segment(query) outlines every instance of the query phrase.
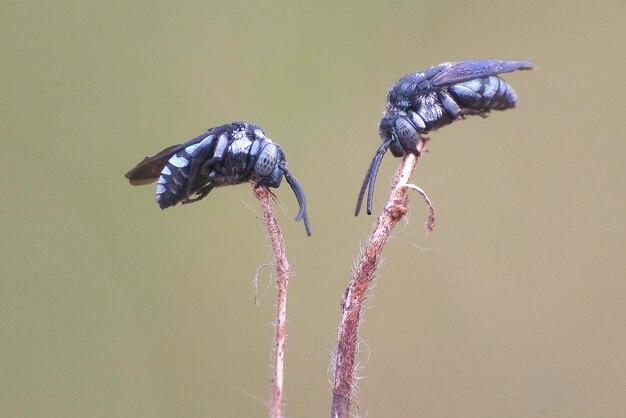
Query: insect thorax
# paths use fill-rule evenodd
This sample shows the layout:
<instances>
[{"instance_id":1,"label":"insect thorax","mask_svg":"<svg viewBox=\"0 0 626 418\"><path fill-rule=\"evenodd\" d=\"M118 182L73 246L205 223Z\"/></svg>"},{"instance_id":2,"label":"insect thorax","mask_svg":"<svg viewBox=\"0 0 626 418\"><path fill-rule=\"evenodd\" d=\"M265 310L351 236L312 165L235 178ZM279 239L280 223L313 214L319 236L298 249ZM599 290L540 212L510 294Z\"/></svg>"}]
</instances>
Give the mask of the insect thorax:
<instances>
[{"instance_id":1,"label":"insect thorax","mask_svg":"<svg viewBox=\"0 0 626 418\"><path fill-rule=\"evenodd\" d=\"M223 160L217 162L211 167L211 171L208 173L210 182L215 184L215 186L232 185L241 183L245 181L250 177L250 173L253 168L255 158L250 153L255 141L250 139L245 135L240 135L229 144L224 156Z\"/></svg>"}]
</instances>

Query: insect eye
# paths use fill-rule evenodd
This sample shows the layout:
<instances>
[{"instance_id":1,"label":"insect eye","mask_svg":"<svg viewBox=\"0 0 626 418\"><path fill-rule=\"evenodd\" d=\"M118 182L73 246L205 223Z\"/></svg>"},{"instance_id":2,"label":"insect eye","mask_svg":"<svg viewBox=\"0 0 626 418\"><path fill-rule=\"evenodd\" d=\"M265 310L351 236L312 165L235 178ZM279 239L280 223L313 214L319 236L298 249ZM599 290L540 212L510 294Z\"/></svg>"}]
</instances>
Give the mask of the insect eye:
<instances>
[{"instance_id":1,"label":"insect eye","mask_svg":"<svg viewBox=\"0 0 626 418\"><path fill-rule=\"evenodd\" d=\"M395 126L398 137L403 144L406 142L409 143L417 142L419 139L419 135L416 129L408 120L403 117L398 117L395 122Z\"/></svg>"},{"instance_id":2,"label":"insect eye","mask_svg":"<svg viewBox=\"0 0 626 418\"><path fill-rule=\"evenodd\" d=\"M278 151L275 145L270 143L265 146L261 151L255 164L255 171L257 175L262 176L267 176L271 174L274 170L276 166L278 159Z\"/></svg>"}]
</instances>

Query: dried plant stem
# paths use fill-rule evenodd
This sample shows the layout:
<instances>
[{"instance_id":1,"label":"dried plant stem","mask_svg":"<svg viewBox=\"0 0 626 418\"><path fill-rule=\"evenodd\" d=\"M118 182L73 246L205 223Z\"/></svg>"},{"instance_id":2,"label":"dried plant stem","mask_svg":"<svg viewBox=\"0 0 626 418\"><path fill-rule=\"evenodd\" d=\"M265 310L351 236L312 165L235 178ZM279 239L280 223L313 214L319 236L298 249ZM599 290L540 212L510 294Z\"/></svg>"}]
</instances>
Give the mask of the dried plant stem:
<instances>
[{"instance_id":1,"label":"dried plant stem","mask_svg":"<svg viewBox=\"0 0 626 418\"><path fill-rule=\"evenodd\" d=\"M381 214L377 219L367 243L358 260L355 270L345 293L342 303L343 316L338 333L338 343L335 355L335 368L331 418L348 418L354 379L355 367L355 359L358 349L358 328L364 303L380 262L383 249L395 224L408 212L408 198L407 193L408 181L418 162L419 157L413 154L406 154L403 159L400 166L394 178L388 200ZM425 143L425 138L418 145L418 150L423 151Z\"/></svg>"},{"instance_id":2,"label":"dried plant stem","mask_svg":"<svg viewBox=\"0 0 626 418\"><path fill-rule=\"evenodd\" d=\"M285 353L286 327L287 289L290 274L289 264L286 257L284 242L281 231L273 214L270 201L271 193L265 186L254 187L255 195L259 200L263 213L264 221L268 230L274 256L274 261L277 274L277 287L278 291L277 302L276 335L274 345L274 349L273 358L274 362L272 384L272 400L269 413L270 418L282 418L284 369Z\"/></svg>"}]
</instances>

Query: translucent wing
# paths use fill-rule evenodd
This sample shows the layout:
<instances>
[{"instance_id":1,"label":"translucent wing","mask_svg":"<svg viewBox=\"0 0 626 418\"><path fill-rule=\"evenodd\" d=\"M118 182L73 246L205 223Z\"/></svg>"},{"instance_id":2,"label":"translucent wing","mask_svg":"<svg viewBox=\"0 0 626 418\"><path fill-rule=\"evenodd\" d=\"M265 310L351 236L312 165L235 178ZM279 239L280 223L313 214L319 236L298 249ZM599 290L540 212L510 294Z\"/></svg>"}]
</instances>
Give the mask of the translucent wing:
<instances>
[{"instance_id":1,"label":"translucent wing","mask_svg":"<svg viewBox=\"0 0 626 418\"><path fill-rule=\"evenodd\" d=\"M155 155L147 156L124 176L128 178L131 185L143 185L151 183L157 180L161 172L170 158L179 151L199 142L209 136L226 130L229 125L225 125L211 129L203 134L184 143L171 146L166 148Z\"/></svg>"},{"instance_id":2,"label":"translucent wing","mask_svg":"<svg viewBox=\"0 0 626 418\"><path fill-rule=\"evenodd\" d=\"M469 60L471 61L450 62L441 64L435 67L431 67L423 72L424 76L424 81L420 83L421 91L428 91L455 84L471 80L514 71L519 70L528 70L533 69L532 61L513 61L491 60Z\"/></svg>"},{"instance_id":3,"label":"translucent wing","mask_svg":"<svg viewBox=\"0 0 626 418\"><path fill-rule=\"evenodd\" d=\"M147 156L132 169L124 175L132 185L143 185L151 183L157 180L166 163L175 153L189 144L190 143L179 144L168 147L157 154L152 156Z\"/></svg>"}]
</instances>

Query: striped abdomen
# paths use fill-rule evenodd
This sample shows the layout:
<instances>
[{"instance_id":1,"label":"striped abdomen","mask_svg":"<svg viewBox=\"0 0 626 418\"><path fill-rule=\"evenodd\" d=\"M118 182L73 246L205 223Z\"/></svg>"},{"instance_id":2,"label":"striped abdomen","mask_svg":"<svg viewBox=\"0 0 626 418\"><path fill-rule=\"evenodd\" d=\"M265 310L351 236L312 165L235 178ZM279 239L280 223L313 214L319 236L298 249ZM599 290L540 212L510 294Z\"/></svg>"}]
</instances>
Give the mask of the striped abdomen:
<instances>
[{"instance_id":1,"label":"striped abdomen","mask_svg":"<svg viewBox=\"0 0 626 418\"><path fill-rule=\"evenodd\" d=\"M213 154L215 146L214 135L209 135L201 141L190 145L176 152L167 162L163 168L157 181L156 196L156 200L162 210L178 203L188 197L188 190L192 194L201 186L200 182L194 181L196 187L189 188L190 164L195 159L199 162L203 162L207 156Z\"/></svg>"},{"instance_id":2,"label":"striped abdomen","mask_svg":"<svg viewBox=\"0 0 626 418\"><path fill-rule=\"evenodd\" d=\"M445 87L439 90L418 94L417 99L411 109L423 122L423 131L425 132L439 128L467 115L477 114L485 115L492 110L502 110L515 107L517 97L511 86L498 76L490 76L471 80Z\"/></svg>"}]
</instances>

